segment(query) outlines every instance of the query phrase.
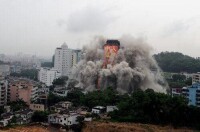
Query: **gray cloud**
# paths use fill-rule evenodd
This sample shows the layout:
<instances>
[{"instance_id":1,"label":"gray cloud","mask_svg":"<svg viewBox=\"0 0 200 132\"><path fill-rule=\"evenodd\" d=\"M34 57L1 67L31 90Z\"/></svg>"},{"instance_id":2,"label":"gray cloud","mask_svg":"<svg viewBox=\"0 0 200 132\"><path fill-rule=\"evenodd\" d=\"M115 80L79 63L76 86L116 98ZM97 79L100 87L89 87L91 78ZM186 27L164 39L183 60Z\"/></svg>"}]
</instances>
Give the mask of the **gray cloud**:
<instances>
[{"instance_id":1,"label":"gray cloud","mask_svg":"<svg viewBox=\"0 0 200 132\"><path fill-rule=\"evenodd\" d=\"M164 28L164 31L162 35L164 37L172 36L173 35L186 32L188 29L189 31L190 25L191 27L190 23L186 22L181 20L182 21L176 21L168 25Z\"/></svg>"},{"instance_id":2,"label":"gray cloud","mask_svg":"<svg viewBox=\"0 0 200 132\"><path fill-rule=\"evenodd\" d=\"M68 31L75 32L87 32L104 31L110 23L111 23L117 19L113 16L109 14L108 10L104 10L98 7L94 7L88 6L87 7L72 13L71 14L68 18L68 20L59 20L58 23L59 26L64 26L66 27Z\"/></svg>"},{"instance_id":3,"label":"gray cloud","mask_svg":"<svg viewBox=\"0 0 200 132\"><path fill-rule=\"evenodd\" d=\"M190 32L194 31L195 28L199 28L200 17L198 16L194 17L192 17L187 19L177 20L172 23L169 24L165 26L165 27L162 34L163 37L168 37L176 35L179 35L179 37L182 33L182 35L186 35L189 31Z\"/></svg>"},{"instance_id":4,"label":"gray cloud","mask_svg":"<svg viewBox=\"0 0 200 132\"><path fill-rule=\"evenodd\" d=\"M52 56L56 47L60 46L65 40L70 48L79 48L88 43L93 36L98 35L102 35L108 38L118 38L123 34L131 34L134 36L146 36L150 44L159 52L164 50L175 51L179 51L194 56L199 56L200 43L199 34L200 23L199 14L200 10L198 1L194 2L186 0L182 0L181 3L170 0L164 2L159 0L142 0L140 1L134 0L88 0L14 0L0 0L0 53L8 54L12 54L20 52L45 56Z\"/></svg>"}]
</instances>

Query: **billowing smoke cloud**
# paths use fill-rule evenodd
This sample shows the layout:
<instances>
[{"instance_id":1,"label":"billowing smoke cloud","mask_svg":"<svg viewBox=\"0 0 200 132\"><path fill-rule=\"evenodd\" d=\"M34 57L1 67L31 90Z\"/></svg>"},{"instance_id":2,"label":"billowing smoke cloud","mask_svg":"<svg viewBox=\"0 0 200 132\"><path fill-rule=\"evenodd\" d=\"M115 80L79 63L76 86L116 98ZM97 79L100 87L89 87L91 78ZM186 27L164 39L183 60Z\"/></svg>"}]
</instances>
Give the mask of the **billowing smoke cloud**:
<instances>
[{"instance_id":1,"label":"billowing smoke cloud","mask_svg":"<svg viewBox=\"0 0 200 132\"><path fill-rule=\"evenodd\" d=\"M74 79L78 80L79 84L76 85L76 87L80 87L86 90L86 91L90 91L97 90L98 86L101 89L105 89L109 87L116 88L118 92L122 93L130 93L136 90L140 89L145 90L149 88L155 90L153 91L159 92L166 93L168 87L160 73L160 70L156 62L152 56L151 53L152 48L141 39L137 39L131 36L122 36L119 40L121 44L121 47L118 52L116 57L112 59L114 60L114 65L108 65L106 69L102 68L104 57L103 45L106 43L106 39L102 37L97 37L87 46L83 48L84 57L73 70L73 75L72 73Z\"/></svg>"}]
</instances>

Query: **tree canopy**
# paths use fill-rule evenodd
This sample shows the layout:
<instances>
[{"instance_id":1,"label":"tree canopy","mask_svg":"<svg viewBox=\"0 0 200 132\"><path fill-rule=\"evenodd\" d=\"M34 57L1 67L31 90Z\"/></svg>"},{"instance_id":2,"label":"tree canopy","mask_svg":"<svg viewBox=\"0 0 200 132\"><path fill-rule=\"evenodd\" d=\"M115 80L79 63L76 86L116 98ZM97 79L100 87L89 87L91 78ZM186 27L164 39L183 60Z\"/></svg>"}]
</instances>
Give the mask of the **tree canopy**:
<instances>
[{"instance_id":1,"label":"tree canopy","mask_svg":"<svg viewBox=\"0 0 200 132\"><path fill-rule=\"evenodd\" d=\"M116 105L119 109L109 113L110 117L111 115L111 120L121 122L135 122L155 124L168 125L172 125L176 127L180 126L191 127L195 128L200 129L200 108L193 106L188 106L187 101L184 97L180 96L172 97L169 95L161 93L155 93L152 89L148 89L145 91L141 91L139 90L129 95L127 94L121 95L117 93L114 89L110 88L100 91L95 91L84 94L80 90L71 91L66 97L62 97L51 95L48 101L54 101L54 103L61 101L70 101L76 106L85 106L91 108L98 105L105 106L112 105Z\"/></svg>"},{"instance_id":2,"label":"tree canopy","mask_svg":"<svg viewBox=\"0 0 200 132\"><path fill-rule=\"evenodd\" d=\"M65 85L67 80L68 80L68 77L67 76L63 76L63 77L58 78L54 80L52 84L55 86L56 85Z\"/></svg>"},{"instance_id":3,"label":"tree canopy","mask_svg":"<svg viewBox=\"0 0 200 132\"><path fill-rule=\"evenodd\" d=\"M176 73L182 72L186 72L190 73L199 72L200 70L200 60L198 59L196 59L187 55L183 55L182 53L176 52L162 52L158 54L153 55L155 56L154 57L161 69L166 72L178 72Z\"/></svg>"},{"instance_id":4,"label":"tree canopy","mask_svg":"<svg viewBox=\"0 0 200 132\"><path fill-rule=\"evenodd\" d=\"M199 126L200 118L200 108L192 106L188 106L185 98L180 96L174 97L170 97L172 96L160 93L157 93L152 90L149 89L145 91L140 91L134 92L131 96L127 96L123 99L119 101L118 106L119 110L110 113L112 120L123 122L137 122L144 123L157 124L161 124L165 125L170 124L176 127L181 126L192 127L200 129L200 124Z\"/></svg>"},{"instance_id":5,"label":"tree canopy","mask_svg":"<svg viewBox=\"0 0 200 132\"><path fill-rule=\"evenodd\" d=\"M53 63L51 62L43 62L42 64L41 62L41 67L47 67L52 68L53 67Z\"/></svg>"},{"instance_id":6,"label":"tree canopy","mask_svg":"<svg viewBox=\"0 0 200 132\"><path fill-rule=\"evenodd\" d=\"M25 102L21 99L19 100L10 102L9 101L8 106L9 104L12 111L17 111L28 107L29 106L25 103L27 102Z\"/></svg>"},{"instance_id":7,"label":"tree canopy","mask_svg":"<svg viewBox=\"0 0 200 132\"><path fill-rule=\"evenodd\" d=\"M191 77L186 79L185 75L178 74L174 74L173 76L172 74L172 79L167 79L169 86L172 87L181 88L185 86L189 86L192 85L192 78Z\"/></svg>"},{"instance_id":8,"label":"tree canopy","mask_svg":"<svg viewBox=\"0 0 200 132\"><path fill-rule=\"evenodd\" d=\"M9 74L12 76L19 77L24 77L29 78L35 80L37 80L38 74L38 70L36 69L27 69L23 70L19 73L13 73Z\"/></svg>"},{"instance_id":9,"label":"tree canopy","mask_svg":"<svg viewBox=\"0 0 200 132\"><path fill-rule=\"evenodd\" d=\"M48 120L48 114L50 114L46 111L35 111L32 117L31 118L32 122L47 122Z\"/></svg>"}]
</instances>

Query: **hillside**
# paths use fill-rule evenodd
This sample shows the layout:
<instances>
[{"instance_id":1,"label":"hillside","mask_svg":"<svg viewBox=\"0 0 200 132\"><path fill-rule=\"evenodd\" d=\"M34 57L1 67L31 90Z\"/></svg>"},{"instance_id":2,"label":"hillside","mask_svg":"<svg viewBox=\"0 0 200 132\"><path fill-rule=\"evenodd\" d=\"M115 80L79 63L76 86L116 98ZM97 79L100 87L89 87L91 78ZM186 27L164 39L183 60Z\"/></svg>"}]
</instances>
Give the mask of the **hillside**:
<instances>
[{"instance_id":1,"label":"hillside","mask_svg":"<svg viewBox=\"0 0 200 132\"><path fill-rule=\"evenodd\" d=\"M122 123L104 122L88 122L84 128L83 127L83 132L170 132L192 132L194 131L186 128L183 128L175 129L169 126L161 127L163 126L153 125L144 124L136 123Z\"/></svg>"},{"instance_id":2,"label":"hillside","mask_svg":"<svg viewBox=\"0 0 200 132\"><path fill-rule=\"evenodd\" d=\"M161 69L165 72L187 72L191 73L198 72L200 71L200 60L198 59L196 59L187 55L183 55L182 53L174 52L162 52L158 54L153 55L155 56L154 57Z\"/></svg>"},{"instance_id":3,"label":"hillside","mask_svg":"<svg viewBox=\"0 0 200 132\"><path fill-rule=\"evenodd\" d=\"M94 122L89 122L85 124L82 130L82 132L170 132L191 132L195 131L187 128L181 128L175 129L169 126L164 126L164 127L157 125L152 125L136 123L120 123L106 122L102 122L92 121ZM38 125L35 125L31 126L18 126L1 130L0 128L0 132L62 132L62 130L57 129L59 128L54 128L50 126L49 127L45 127Z\"/></svg>"}]
</instances>

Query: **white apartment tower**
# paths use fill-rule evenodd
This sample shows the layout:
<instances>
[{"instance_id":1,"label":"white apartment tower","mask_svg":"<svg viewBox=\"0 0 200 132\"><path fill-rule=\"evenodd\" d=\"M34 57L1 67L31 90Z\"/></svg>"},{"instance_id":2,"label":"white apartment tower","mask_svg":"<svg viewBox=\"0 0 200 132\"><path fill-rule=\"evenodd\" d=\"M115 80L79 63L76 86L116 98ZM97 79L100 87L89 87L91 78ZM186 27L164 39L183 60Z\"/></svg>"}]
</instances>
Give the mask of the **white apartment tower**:
<instances>
[{"instance_id":1,"label":"white apartment tower","mask_svg":"<svg viewBox=\"0 0 200 132\"><path fill-rule=\"evenodd\" d=\"M72 65L72 57L73 51L70 49L68 47L66 43L64 43L61 47L57 48L56 47L55 53L54 68L58 70L61 74L63 76L69 76Z\"/></svg>"},{"instance_id":2,"label":"white apartment tower","mask_svg":"<svg viewBox=\"0 0 200 132\"><path fill-rule=\"evenodd\" d=\"M44 83L48 86L52 85L52 83L53 81L61 76L61 73L56 70L58 69L55 69L51 68L53 69L47 68L41 68L38 75L38 79L39 81Z\"/></svg>"}]
</instances>

